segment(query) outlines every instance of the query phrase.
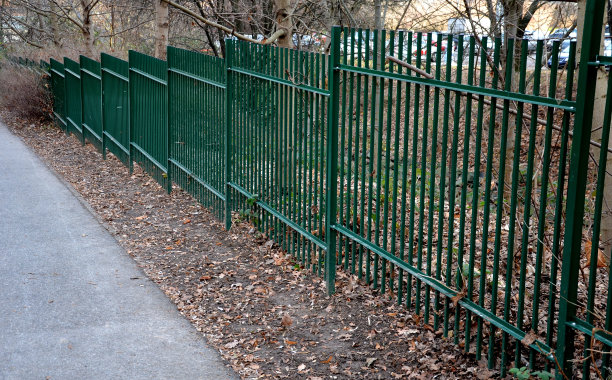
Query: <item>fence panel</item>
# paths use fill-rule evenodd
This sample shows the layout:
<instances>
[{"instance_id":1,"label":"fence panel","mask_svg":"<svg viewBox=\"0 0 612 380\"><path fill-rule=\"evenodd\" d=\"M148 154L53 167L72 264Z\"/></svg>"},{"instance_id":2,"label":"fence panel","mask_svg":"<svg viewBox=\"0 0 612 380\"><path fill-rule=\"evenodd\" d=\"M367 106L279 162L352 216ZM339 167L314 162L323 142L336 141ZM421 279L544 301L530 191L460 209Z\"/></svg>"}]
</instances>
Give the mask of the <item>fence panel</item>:
<instances>
[{"instance_id":1,"label":"fence panel","mask_svg":"<svg viewBox=\"0 0 612 380\"><path fill-rule=\"evenodd\" d=\"M53 116L58 126L67 132L67 123L65 117L65 82L64 65L60 62L50 58L51 89L53 96Z\"/></svg>"},{"instance_id":2,"label":"fence panel","mask_svg":"<svg viewBox=\"0 0 612 380\"><path fill-rule=\"evenodd\" d=\"M104 53L101 53L101 73L103 93L102 92L103 128L103 154L106 155L106 148L125 164L129 165L130 148L129 121L130 116L129 105L129 66L128 62Z\"/></svg>"},{"instance_id":3,"label":"fence panel","mask_svg":"<svg viewBox=\"0 0 612 380\"><path fill-rule=\"evenodd\" d=\"M167 67L166 62L134 51L129 51L129 58L130 132L130 162L136 161L147 172L170 192L171 182L168 177L168 124Z\"/></svg>"},{"instance_id":4,"label":"fence panel","mask_svg":"<svg viewBox=\"0 0 612 380\"><path fill-rule=\"evenodd\" d=\"M231 64L229 68L232 78L229 98L232 115L230 135L232 140L231 153L231 170L229 184L239 197L239 204L233 204L232 208L238 208L242 216L255 221L263 231L296 257L302 265L321 274L326 248L324 235L325 223L326 177L326 121L329 93L326 82L328 63L325 55L236 41L230 45Z\"/></svg>"},{"instance_id":5,"label":"fence panel","mask_svg":"<svg viewBox=\"0 0 612 380\"><path fill-rule=\"evenodd\" d=\"M99 149L102 150L103 127L102 120L102 97L101 74L101 67L99 62L84 56L80 56L80 68L81 82L83 119L82 126L84 138L89 141Z\"/></svg>"},{"instance_id":6,"label":"fence panel","mask_svg":"<svg viewBox=\"0 0 612 380\"><path fill-rule=\"evenodd\" d=\"M573 85L573 56L563 73L557 69L558 43L553 48L550 72L537 65L528 71L528 43L509 41L502 56L502 40L482 41L482 49L473 37L362 30L344 30L343 39L340 134L338 207L339 261L343 267L383 293L391 293L401 303L423 316L423 320L475 353L478 360L485 351L492 367L500 357L502 376L510 362L554 360L552 348L556 336L555 313L558 303L558 259L561 248L560 234L565 224L562 212L555 207L563 200L567 170L565 153L572 143L567 139L576 103L570 98ZM538 43L535 62L543 60L543 43ZM501 56L519 65L502 65ZM557 81L568 91L557 94ZM562 120L564 128L552 129L557 120ZM408 70L402 61L418 69ZM528 89L527 76L534 78Z\"/></svg>"},{"instance_id":7,"label":"fence panel","mask_svg":"<svg viewBox=\"0 0 612 380\"><path fill-rule=\"evenodd\" d=\"M67 131L74 134L81 139L81 140L84 145L84 137L82 131L82 104L81 89L80 64L68 58L64 58L65 88L65 117L67 125Z\"/></svg>"},{"instance_id":8,"label":"fence panel","mask_svg":"<svg viewBox=\"0 0 612 380\"><path fill-rule=\"evenodd\" d=\"M218 218L224 219L225 185L224 171L225 167L224 137L225 129L225 61L222 59L172 47L168 47L169 139L169 163L173 181L191 194L203 204L211 208Z\"/></svg>"}]
</instances>

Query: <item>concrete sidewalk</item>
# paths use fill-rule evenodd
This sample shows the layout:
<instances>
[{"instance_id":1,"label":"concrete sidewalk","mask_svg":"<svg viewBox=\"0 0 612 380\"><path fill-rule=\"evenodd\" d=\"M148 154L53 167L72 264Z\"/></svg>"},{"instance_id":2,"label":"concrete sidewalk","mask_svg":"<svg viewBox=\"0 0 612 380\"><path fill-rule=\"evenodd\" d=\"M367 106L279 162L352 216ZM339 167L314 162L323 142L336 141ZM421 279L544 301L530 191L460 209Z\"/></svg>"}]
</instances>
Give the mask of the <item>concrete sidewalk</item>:
<instances>
[{"instance_id":1,"label":"concrete sidewalk","mask_svg":"<svg viewBox=\"0 0 612 380\"><path fill-rule=\"evenodd\" d=\"M217 352L208 347L202 337L176 309L155 284L146 278L136 264L61 181L57 179L21 141L0 124L0 379L232 379L237 377L232 371L225 368Z\"/></svg>"}]
</instances>

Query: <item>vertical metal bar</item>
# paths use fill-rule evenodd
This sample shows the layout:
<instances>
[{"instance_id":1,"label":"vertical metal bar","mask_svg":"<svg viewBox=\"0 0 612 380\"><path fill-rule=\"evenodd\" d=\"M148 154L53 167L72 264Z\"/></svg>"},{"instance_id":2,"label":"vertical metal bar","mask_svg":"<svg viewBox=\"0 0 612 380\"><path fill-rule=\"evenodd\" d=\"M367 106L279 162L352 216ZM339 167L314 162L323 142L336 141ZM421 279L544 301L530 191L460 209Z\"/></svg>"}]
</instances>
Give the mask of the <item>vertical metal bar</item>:
<instances>
[{"instance_id":1,"label":"vertical metal bar","mask_svg":"<svg viewBox=\"0 0 612 380\"><path fill-rule=\"evenodd\" d=\"M479 194L482 141L484 105L484 96L480 95L478 99L476 136L475 140L474 167L472 206L469 261L470 275L467 296L471 301L473 297L474 279L474 270L476 249L477 229L479 222L478 218L479 212ZM487 37L483 37L481 41L482 45L480 49L480 74L479 87L484 88L486 84L487 64ZM482 341L482 332L481 328L482 318L478 317L478 325L476 343L476 358L480 361L482 349L481 345ZM470 314L466 312L466 327L465 348L469 353L469 349L471 323ZM486 267L481 265L480 270L480 281L482 286L486 280L487 272ZM484 290L480 290L479 299L479 306L483 307L480 302L480 298L484 298Z\"/></svg>"},{"instance_id":2,"label":"vertical metal bar","mask_svg":"<svg viewBox=\"0 0 612 380\"><path fill-rule=\"evenodd\" d=\"M168 52L168 46L167 50L166 71L167 76L165 88L166 100L166 139L166 161L167 187L167 193L170 194L172 190L172 178L171 173L172 169L171 156L171 151L172 147L171 140L172 140L171 127L170 99L169 90L171 78L175 77L168 71L169 67L168 61L169 57Z\"/></svg>"},{"instance_id":3,"label":"vertical metal bar","mask_svg":"<svg viewBox=\"0 0 612 380\"><path fill-rule=\"evenodd\" d=\"M234 42L230 39L225 39L226 52L225 60L226 64L225 115L225 127L224 146L225 166L224 171L225 181L225 227L228 231L231 227L231 212L232 208L231 199L231 189L230 185L231 177L231 148L232 118L233 84L232 61L234 49Z\"/></svg>"},{"instance_id":4,"label":"vertical metal bar","mask_svg":"<svg viewBox=\"0 0 612 380\"><path fill-rule=\"evenodd\" d=\"M577 91L576 109L570 163L564 245L561 275L557 345L556 357L560 367L556 374L557 380L561 380L564 375L572 378L573 372L570 362L574 349L574 330L566 324L572 321L576 313L577 287L580 259L585 198L590 141L598 67L589 66L589 62L594 60L599 51L603 18L600 16L604 13L605 0L588 0L586 6L584 20L589 20L585 25L582 38Z\"/></svg>"},{"instance_id":5,"label":"vertical metal bar","mask_svg":"<svg viewBox=\"0 0 612 380\"><path fill-rule=\"evenodd\" d=\"M531 118L529 132L529 140L525 189L523 213L524 219L522 229L523 229L522 240L521 255L526 257L528 250L528 243L531 217L531 197L533 185L533 165L535 149L535 142L537 121L538 105L532 105L531 110ZM534 290L533 301L532 322L531 327L533 331L537 333L539 317L540 282L542 261L540 257L536 256ZM540 64L536 66L534 73L533 94L538 96L540 92L541 68ZM538 41L536 48L536 62L541 62L543 51L543 41ZM535 358L535 351L530 348L530 365L532 365ZM560 162L566 159L560 156ZM551 278L551 285L556 281Z\"/></svg>"},{"instance_id":6,"label":"vertical metal bar","mask_svg":"<svg viewBox=\"0 0 612 380\"><path fill-rule=\"evenodd\" d=\"M444 208L446 188L446 175L447 163L448 141L448 131L450 107L450 90L445 88L444 99L443 119L442 132L442 144L439 194L438 213L438 235L436 251L436 280L441 281L442 259L444 228ZM447 57L445 69L445 81L451 82L452 66L452 35L447 35L448 42L447 47ZM435 293L435 301L434 329L438 330L439 322L440 300L441 295L439 291ZM447 325L444 330L444 336L447 337Z\"/></svg>"},{"instance_id":7,"label":"vertical metal bar","mask_svg":"<svg viewBox=\"0 0 612 380\"><path fill-rule=\"evenodd\" d=\"M522 135L524 103L519 102L517 106L517 114L515 118L515 141L513 156L511 187L510 220L509 224L508 245L507 252L514 252L514 247L517 212L520 163L520 151ZM519 275L519 295L516 326L522 330L525 295L525 278L527 270L527 255L521 255L521 261ZM521 43L520 68L519 75L518 92L524 95L526 85L527 47L528 41L524 39ZM511 293L512 270L509 268L515 264L509 262L507 273L511 280L507 284L507 294ZM518 363L520 359L521 349L521 342L517 340L515 352L515 362ZM543 215L539 215L543 221Z\"/></svg>"},{"instance_id":8,"label":"vertical metal bar","mask_svg":"<svg viewBox=\"0 0 612 380\"><path fill-rule=\"evenodd\" d=\"M404 139L403 148L401 190L402 196L400 210L400 245L399 258L404 261L405 253L406 216L408 170L409 142L410 129L409 131L410 117L411 87L411 83L407 81L405 91L404 114L404 123L403 127L404 133ZM401 304L406 298L406 307L409 308L408 297L403 295L404 281L404 272L400 270L398 284L398 303ZM412 51L412 32L408 32L407 39L406 56L408 63L411 63ZM407 273L407 284L406 291L407 295L411 293L411 276ZM410 71L406 71L408 76L412 75Z\"/></svg>"},{"instance_id":9,"label":"vertical metal bar","mask_svg":"<svg viewBox=\"0 0 612 380\"><path fill-rule=\"evenodd\" d=\"M341 29L336 26L332 28L330 63L328 70L329 80L329 88L330 92L327 123L327 158L326 183L327 187L326 206L326 243L327 247L326 262L327 288L329 296L335 292L336 262L336 231L331 228L336 223L337 193L337 159L339 103L339 79L340 37Z\"/></svg>"},{"instance_id":10,"label":"vertical metal bar","mask_svg":"<svg viewBox=\"0 0 612 380\"><path fill-rule=\"evenodd\" d=\"M419 122L419 112L420 90L421 86L418 84L414 84L414 104L413 117L411 158L411 172L409 218L409 225L408 229L410 233L407 247L408 251L408 256L407 261L409 265L414 266L413 260L414 250L414 225L416 197L417 168L418 156ZM420 67L421 61L421 50L422 34L418 32L416 39L416 65ZM407 281L408 291L406 295L406 304L409 309L412 303L412 276L408 274ZM420 313L417 307L416 314ZM419 296L415 293L416 299ZM410 72L407 75L412 76ZM404 117L408 118L408 114ZM417 78L420 75L416 74ZM407 105L409 103L407 98Z\"/></svg>"},{"instance_id":11,"label":"vertical metal bar","mask_svg":"<svg viewBox=\"0 0 612 380\"><path fill-rule=\"evenodd\" d=\"M378 109L378 113L376 117L374 113L374 107L372 110L373 121L372 126L372 135L376 130L376 126L378 126L378 132L376 140L377 151L376 164L376 179L375 218L375 223L374 240L376 245L380 247L380 232L381 222L386 224L386 221L382 220L380 208L381 208L382 172L383 128L384 96L384 78L379 78ZM380 70L384 71L384 49L386 30L376 30L375 33L379 33L380 38L375 37L374 69L380 63L381 67ZM373 258L374 259L373 274L373 288L378 289L379 263L379 257L376 253ZM374 92L373 96L378 96Z\"/></svg>"},{"instance_id":12,"label":"vertical metal bar","mask_svg":"<svg viewBox=\"0 0 612 380\"><path fill-rule=\"evenodd\" d=\"M472 107L472 96L468 95L466 100L465 109L465 115L463 139L464 139L461 179L460 210L457 261L458 265L456 283L462 287L460 289L467 291L470 286L473 279L473 260L468 267L468 284L466 285L464 281L464 261L463 257L465 238L465 225L467 194L468 172L471 135ZM469 39L468 70L467 85L473 86L475 51L475 38L471 35ZM455 309L455 338L458 342L459 324L459 308ZM465 345L464 350L469 351L469 328L466 328ZM471 325L471 316L466 309L465 318L465 326ZM475 156L475 160L479 160L479 156Z\"/></svg>"},{"instance_id":13,"label":"vertical metal bar","mask_svg":"<svg viewBox=\"0 0 612 380\"><path fill-rule=\"evenodd\" d=\"M365 199L366 179L367 175L366 168L367 144L368 138L367 125L368 103L368 90L369 84L368 77L359 75L359 78L357 92L358 97L360 93L361 76L364 78L363 99L363 129L362 133L361 164L361 183L360 212L360 223L359 230L362 237L366 238L365 225ZM369 40L369 30L365 30L359 29L358 50L359 50L358 61L359 68L362 66L362 48L366 50L365 55L365 63L366 67L369 67L369 48L368 44ZM364 256L364 249L361 245L359 248L359 279L363 279L363 261L369 257L369 253ZM366 37L365 46L363 43L363 38L364 34ZM358 117L361 113L357 112ZM358 101L359 105L362 102Z\"/></svg>"},{"instance_id":14,"label":"vertical metal bar","mask_svg":"<svg viewBox=\"0 0 612 380\"><path fill-rule=\"evenodd\" d=\"M453 245L455 226L456 179L458 140L459 136L460 118L461 96L459 92L454 92L454 98L455 100L453 112L453 133L451 147L451 157L449 187L449 209L448 238L446 256L446 277L445 281L447 286L451 286L452 276L452 264L454 260L455 249ZM463 53L463 35L458 36L457 56L456 83L461 83L462 79ZM450 299L445 298L444 313L444 331L448 333ZM461 278L457 275L455 281L456 286L460 289L459 279ZM455 330L454 341L458 344L458 337ZM456 308L455 319L457 322L458 316L458 309Z\"/></svg>"},{"instance_id":15,"label":"vertical metal bar","mask_svg":"<svg viewBox=\"0 0 612 380\"><path fill-rule=\"evenodd\" d=\"M497 185L497 210L495 230L494 255L494 270L499 271L502 238L501 231L502 226L505 184L505 177L507 145L507 140L509 125L509 110L510 102L506 98L503 103L502 120L501 130L498 178ZM508 39L506 46L505 81L504 89L511 92L512 88L514 53L514 40ZM509 321L512 267L514 260L513 251L507 251L507 263L504 308L504 320ZM502 332L502 342L500 372L502 377L506 375L507 353L506 347L507 341L507 333ZM497 281L498 277L494 271L494 281L492 294L491 309L494 313L497 306L497 293L498 285Z\"/></svg>"},{"instance_id":16,"label":"vertical metal bar","mask_svg":"<svg viewBox=\"0 0 612 380\"><path fill-rule=\"evenodd\" d=\"M384 206L383 217L383 240L382 247L387 251L388 246L389 207L392 200L389 199L390 185L391 180L390 175L391 156L392 152L391 145L392 141L391 137L392 123L393 80L389 79L387 89L386 135L385 162ZM387 268L387 260L382 259L381 278L381 291L384 295L386 282ZM385 38L382 38L383 42L381 52L381 64L383 71L385 66L385 59L386 53L385 42ZM395 32L390 30L389 54L392 54L394 48ZM392 72L392 66L390 63L388 71ZM384 104L384 98L381 98L381 104ZM381 124L380 128L382 128L382 120L378 123Z\"/></svg>"},{"instance_id":17,"label":"vertical metal bar","mask_svg":"<svg viewBox=\"0 0 612 380\"><path fill-rule=\"evenodd\" d=\"M353 186L357 181L357 175L352 180L352 163L354 159L356 161L357 155L353 150L353 121L354 99L354 73L350 72L349 77L350 81L348 98L349 97L348 115L343 113L343 117L348 118L348 142L347 147L348 151L347 174L347 185L346 214L345 218L347 226L351 223L351 217L353 217L353 221L352 225L354 230L356 225L355 220L356 214L357 186ZM354 29L350 29L344 32L347 33L350 31L350 47L351 51L350 56L350 62L346 61L345 64L354 66L355 34ZM351 274L355 273L355 243L348 243L345 254L348 258L349 251L349 247L351 254L350 258ZM358 147L358 131L355 135L355 146ZM345 260L345 270L349 270L348 260ZM348 43L345 42L345 50L348 50ZM355 163L355 174L357 171L357 161Z\"/></svg>"},{"instance_id":18,"label":"vertical metal bar","mask_svg":"<svg viewBox=\"0 0 612 380\"><path fill-rule=\"evenodd\" d=\"M431 277L432 271L431 262L433 251L435 203L435 187L437 160L438 136L439 114L439 106L440 88L434 87L434 101L432 115L432 131L430 172L429 197L427 244L427 256L428 260L427 275ZM441 75L442 39L442 34L438 33L437 39L435 80L439 80ZM424 316L425 324L430 322L429 312L431 308L431 303L430 294L431 290L428 286L425 291L425 298L426 308Z\"/></svg>"},{"instance_id":19,"label":"vertical metal bar","mask_svg":"<svg viewBox=\"0 0 612 380\"><path fill-rule=\"evenodd\" d=\"M559 292L557 288L558 265L560 255L561 234L564 220L563 209L565 201L564 197L568 156L567 152L568 146L570 122L570 113L565 111L563 119L561 148L559 154L559 167L558 171L559 175L557 197L555 208L555 221L553 235L550 269L549 303L547 312L549 316L547 321L546 338L547 345L552 346L555 331L555 324L558 320L554 317L557 304L556 298ZM571 101L574 87L574 83L576 43L571 41L570 46L570 55L567 67L566 90L566 98ZM541 275L541 266L542 259L539 257L540 263L536 263L536 281L534 285L534 292L539 283ZM534 312L532 318L536 320L539 303L534 302ZM533 354L529 357L533 362L535 354L532 349ZM545 368L548 370L550 366L548 362Z\"/></svg>"},{"instance_id":20,"label":"vertical metal bar","mask_svg":"<svg viewBox=\"0 0 612 380\"><path fill-rule=\"evenodd\" d=\"M392 199L391 244L390 251L392 255L397 256L396 247L396 238L398 226L397 221L397 213L398 207L397 200L398 196L400 159L399 155L400 147L400 134L402 86L402 81L397 81L395 99L395 118L394 141L393 180ZM404 34L403 30L398 32L397 39L398 43L397 48L397 53L398 59L403 60ZM395 272L393 265L390 269L391 275L389 281L390 290L393 292L394 288L394 279L393 275ZM395 55L395 47L394 43L395 39L393 37L392 42L390 55ZM397 65L398 74L402 74L402 65ZM402 287L401 279L398 283L398 295ZM392 101L392 97L389 95L389 108L391 108ZM393 72L394 65L390 62L390 72ZM402 298L398 296L398 302ZM402 272L400 269L400 276L402 276Z\"/></svg>"},{"instance_id":21,"label":"vertical metal bar","mask_svg":"<svg viewBox=\"0 0 612 380\"><path fill-rule=\"evenodd\" d=\"M492 98L491 102L489 120L489 131L487 139L487 164L485 178L485 186L483 224L481 262L481 268L487 268L486 264L489 253L488 242L489 226L490 222L491 186L493 166L494 143L497 109L497 98ZM492 88L497 89L499 78L499 69L501 40L499 37L495 39L493 73ZM492 368L495 363L494 353L495 341L495 330L491 326L489 334L488 357L488 367ZM492 298L497 299L497 274L498 266L494 266L492 276ZM479 305L484 308L485 296L484 298L486 280L486 276L481 278L480 287ZM478 330L478 336L481 336L483 326L482 319L479 319ZM492 306L491 311L496 315L496 308Z\"/></svg>"}]
</instances>

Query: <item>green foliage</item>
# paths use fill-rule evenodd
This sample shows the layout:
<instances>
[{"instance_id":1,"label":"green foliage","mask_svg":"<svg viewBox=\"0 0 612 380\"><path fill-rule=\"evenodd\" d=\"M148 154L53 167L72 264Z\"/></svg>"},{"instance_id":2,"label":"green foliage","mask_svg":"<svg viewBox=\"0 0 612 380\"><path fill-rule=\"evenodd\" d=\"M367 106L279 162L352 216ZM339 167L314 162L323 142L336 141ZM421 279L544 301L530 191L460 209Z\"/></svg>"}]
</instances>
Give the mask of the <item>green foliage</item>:
<instances>
[{"instance_id":1,"label":"green foliage","mask_svg":"<svg viewBox=\"0 0 612 380\"><path fill-rule=\"evenodd\" d=\"M551 380L554 376L553 374L547 371L538 371L532 372L526 367L516 368L516 367L509 370L509 373L517 379L522 380L528 380L533 378L543 380Z\"/></svg>"}]
</instances>

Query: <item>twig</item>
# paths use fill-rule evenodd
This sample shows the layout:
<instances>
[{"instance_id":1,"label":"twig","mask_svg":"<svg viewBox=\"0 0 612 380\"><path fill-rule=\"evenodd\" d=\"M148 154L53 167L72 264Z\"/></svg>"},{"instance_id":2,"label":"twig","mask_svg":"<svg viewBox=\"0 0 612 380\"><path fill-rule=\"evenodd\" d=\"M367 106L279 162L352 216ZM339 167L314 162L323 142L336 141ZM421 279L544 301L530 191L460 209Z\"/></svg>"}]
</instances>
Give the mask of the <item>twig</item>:
<instances>
[{"instance_id":1,"label":"twig","mask_svg":"<svg viewBox=\"0 0 612 380\"><path fill-rule=\"evenodd\" d=\"M235 32L235 30L224 26L213 21L207 19L185 7L170 0L161 0L169 5L174 7L180 10L202 22L209 26L214 27L234 36L238 39L258 44L267 45L274 43L277 39L287 34L287 31L283 29L279 29L268 38L263 41L259 41L255 39L246 36L240 33Z\"/></svg>"}]
</instances>

